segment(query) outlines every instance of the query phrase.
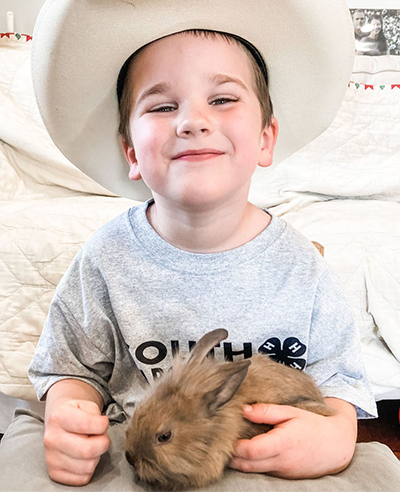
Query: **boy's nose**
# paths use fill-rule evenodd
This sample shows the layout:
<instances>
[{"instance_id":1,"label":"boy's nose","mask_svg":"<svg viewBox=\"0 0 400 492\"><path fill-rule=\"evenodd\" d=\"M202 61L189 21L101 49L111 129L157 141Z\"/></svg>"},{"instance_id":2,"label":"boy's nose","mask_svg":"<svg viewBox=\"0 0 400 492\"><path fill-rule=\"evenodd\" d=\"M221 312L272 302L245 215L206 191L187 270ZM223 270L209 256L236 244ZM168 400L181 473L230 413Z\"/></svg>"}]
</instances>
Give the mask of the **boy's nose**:
<instances>
[{"instance_id":1,"label":"boy's nose","mask_svg":"<svg viewBox=\"0 0 400 492\"><path fill-rule=\"evenodd\" d=\"M190 109L183 112L179 121L177 125L177 136L185 138L199 134L206 134L212 132L212 123L209 117L204 113L206 112L196 109Z\"/></svg>"}]
</instances>

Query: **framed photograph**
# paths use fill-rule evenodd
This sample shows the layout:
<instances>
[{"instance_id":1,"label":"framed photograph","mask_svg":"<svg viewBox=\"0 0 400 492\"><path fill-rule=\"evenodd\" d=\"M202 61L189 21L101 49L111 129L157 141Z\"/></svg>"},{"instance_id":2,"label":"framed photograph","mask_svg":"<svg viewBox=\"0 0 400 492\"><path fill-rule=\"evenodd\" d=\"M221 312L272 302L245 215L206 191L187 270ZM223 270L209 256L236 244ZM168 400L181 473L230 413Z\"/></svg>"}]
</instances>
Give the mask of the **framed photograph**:
<instances>
[{"instance_id":1,"label":"framed photograph","mask_svg":"<svg viewBox=\"0 0 400 492\"><path fill-rule=\"evenodd\" d=\"M355 45L356 55L371 56L394 55L400 55L400 9L382 9L359 8L355 9L349 9L353 20L355 40Z\"/></svg>"}]
</instances>

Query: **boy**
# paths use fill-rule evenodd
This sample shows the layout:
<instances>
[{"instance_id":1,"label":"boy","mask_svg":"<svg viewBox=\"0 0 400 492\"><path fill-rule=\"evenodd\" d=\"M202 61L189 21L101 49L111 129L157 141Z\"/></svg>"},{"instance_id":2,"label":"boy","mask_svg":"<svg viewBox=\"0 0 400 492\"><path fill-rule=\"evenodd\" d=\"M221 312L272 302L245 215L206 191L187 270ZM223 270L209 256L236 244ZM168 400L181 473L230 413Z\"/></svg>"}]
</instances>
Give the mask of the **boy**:
<instances>
[{"instance_id":1,"label":"boy","mask_svg":"<svg viewBox=\"0 0 400 492\"><path fill-rule=\"evenodd\" d=\"M143 46L125 66L119 84L123 146L132 182L143 179L154 197L103 227L77 256L57 290L30 372L39 397L46 398L45 453L49 475L54 481L73 486L87 485L103 490L143 490L133 480L125 461L120 462L122 426L111 427L107 436L108 422L122 422L131 412L147 380L158 377L170 365L173 352L187 353L190 343L214 327L227 327L230 333L229 343L215 349L216 357L248 357L257 349L312 373L337 415L325 418L291 407L258 404L245 413L246 418L275 425L274 431L249 441L238 442L231 468L301 480L304 487L313 487L311 478L323 477L314 485L327 491L342 483L361 484L359 476L380 460L380 450L354 460L354 466L335 478L324 475L342 473L352 460L356 438L356 409L361 417L375 414L373 398L362 365L356 330L336 280L311 244L289 226L247 201L255 166L271 166L278 132L277 120L273 117L261 56L237 38L216 33L184 29ZM298 484L260 475L233 474L215 490L233 490L243 487L262 491L271 480L275 490L290 490ZM114 458L110 472L101 457L108 449ZM372 478L365 475L361 490L367 490ZM392 474L399 470L385 455ZM385 484L374 476L373 487Z\"/></svg>"}]
</instances>

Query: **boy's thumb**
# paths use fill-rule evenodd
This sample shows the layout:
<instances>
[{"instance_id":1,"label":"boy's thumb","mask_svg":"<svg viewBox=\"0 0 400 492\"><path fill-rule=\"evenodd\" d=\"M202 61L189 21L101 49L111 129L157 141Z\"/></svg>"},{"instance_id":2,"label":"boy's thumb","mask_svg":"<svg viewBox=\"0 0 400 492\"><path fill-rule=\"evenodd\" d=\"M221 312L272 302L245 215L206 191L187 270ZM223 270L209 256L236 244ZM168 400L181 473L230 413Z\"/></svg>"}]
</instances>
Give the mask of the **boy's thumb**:
<instances>
[{"instance_id":1,"label":"boy's thumb","mask_svg":"<svg viewBox=\"0 0 400 492\"><path fill-rule=\"evenodd\" d=\"M109 424L109 420L107 416L103 416L99 407L95 402L84 400L73 400L68 402L67 407L63 407L69 410L64 413L63 426L65 430L78 434L95 435L103 434L107 431Z\"/></svg>"},{"instance_id":2,"label":"boy's thumb","mask_svg":"<svg viewBox=\"0 0 400 492\"><path fill-rule=\"evenodd\" d=\"M101 415L101 412L99 407L95 402L87 400L77 400L76 402L77 408L92 414L95 415Z\"/></svg>"},{"instance_id":3,"label":"boy's thumb","mask_svg":"<svg viewBox=\"0 0 400 492\"><path fill-rule=\"evenodd\" d=\"M244 406L243 412L246 419L256 423L261 423L273 425L279 424L285 422L294 418L298 415L299 409L291 406L285 405L259 403L251 405Z\"/></svg>"},{"instance_id":4,"label":"boy's thumb","mask_svg":"<svg viewBox=\"0 0 400 492\"><path fill-rule=\"evenodd\" d=\"M93 432L94 434L103 433L107 430L109 424L109 420L107 416L103 415L100 409L96 403L91 401L83 400L77 400L77 408L83 411L97 417L94 422L92 417L87 420L91 421L91 425L94 426L96 430Z\"/></svg>"}]
</instances>

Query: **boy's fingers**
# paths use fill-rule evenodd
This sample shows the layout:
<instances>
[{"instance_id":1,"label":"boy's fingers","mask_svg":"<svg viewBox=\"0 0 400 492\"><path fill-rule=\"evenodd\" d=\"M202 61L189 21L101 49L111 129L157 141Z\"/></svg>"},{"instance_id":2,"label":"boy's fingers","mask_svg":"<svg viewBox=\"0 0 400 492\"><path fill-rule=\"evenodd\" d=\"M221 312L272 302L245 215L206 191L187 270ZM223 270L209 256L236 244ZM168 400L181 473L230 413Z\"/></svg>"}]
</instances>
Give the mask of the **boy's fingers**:
<instances>
[{"instance_id":1,"label":"boy's fingers","mask_svg":"<svg viewBox=\"0 0 400 492\"><path fill-rule=\"evenodd\" d=\"M109 422L108 418L106 416L93 414L79 408L74 407L70 407L68 411L63 416L61 424L62 427L65 431L73 433L91 435L98 435L105 434L108 428Z\"/></svg>"},{"instance_id":2,"label":"boy's fingers","mask_svg":"<svg viewBox=\"0 0 400 492\"><path fill-rule=\"evenodd\" d=\"M58 483L65 485L78 486L82 486L87 485L90 481L94 472L82 475L78 475L69 471L63 470L49 470L49 475L52 480Z\"/></svg>"},{"instance_id":3,"label":"boy's fingers","mask_svg":"<svg viewBox=\"0 0 400 492\"><path fill-rule=\"evenodd\" d=\"M98 458L107 451L110 445L110 440L107 434L101 435L95 435L89 436L71 433L63 433L54 445L54 448L64 455L77 460L92 460Z\"/></svg>"},{"instance_id":4,"label":"boy's fingers","mask_svg":"<svg viewBox=\"0 0 400 492\"><path fill-rule=\"evenodd\" d=\"M250 439L245 439L237 441L234 451L234 458L239 458L242 460L256 460L254 461L269 459L278 456L281 452L282 441L278 432L273 430L265 434L261 434Z\"/></svg>"},{"instance_id":5,"label":"boy's fingers","mask_svg":"<svg viewBox=\"0 0 400 492\"><path fill-rule=\"evenodd\" d=\"M273 425L281 424L298 416L301 411L300 409L290 406L285 405L267 404L260 403L250 406L246 406L243 411L243 414L246 419L256 423L263 423Z\"/></svg>"},{"instance_id":6,"label":"boy's fingers","mask_svg":"<svg viewBox=\"0 0 400 492\"><path fill-rule=\"evenodd\" d=\"M63 472L67 473L71 473L78 476L85 475L92 475L96 467L100 460L100 457L94 458L90 460L75 459L67 455L63 455L61 460L59 455L52 458L48 461L49 469L51 469L54 474Z\"/></svg>"},{"instance_id":7,"label":"boy's fingers","mask_svg":"<svg viewBox=\"0 0 400 492\"><path fill-rule=\"evenodd\" d=\"M254 466L252 465L246 465L243 460L257 461L271 459L278 456L282 451L282 445L281 433L277 427L266 433L258 435L250 439L238 440L235 446L233 465L244 472L244 466ZM250 407L245 407L243 411L244 417L249 420L256 423L262 423L275 426L289 421L297 417L302 410L290 406L270 404L255 404ZM266 465L265 462L257 464L261 467Z\"/></svg>"},{"instance_id":8,"label":"boy's fingers","mask_svg":"<svg viewBox=\"0 0 400 492\"><path fill-rule=\"evenodd\" d=\"M92 401L84 400L72 400L67 403L67 405L73 408L77 408L92 414L95 415L101 415L100 409L99 408L97 404Z\"/></svg>"},{"instance_id":9,"label":"boy's fingers","mask_svg":"<svg viewBox=\"0 0 400 492\"><path fill-rule=\"evenodd\" d=\"M243 472L254 473L270 473L275 471L275 456L269 459L261 460L247 460L240 458L235 457L230 461L229 467Z\"/></svg>"}]
</instances>

